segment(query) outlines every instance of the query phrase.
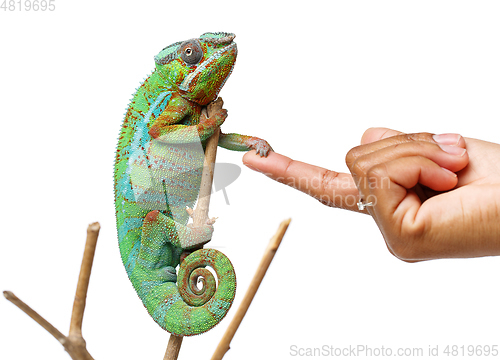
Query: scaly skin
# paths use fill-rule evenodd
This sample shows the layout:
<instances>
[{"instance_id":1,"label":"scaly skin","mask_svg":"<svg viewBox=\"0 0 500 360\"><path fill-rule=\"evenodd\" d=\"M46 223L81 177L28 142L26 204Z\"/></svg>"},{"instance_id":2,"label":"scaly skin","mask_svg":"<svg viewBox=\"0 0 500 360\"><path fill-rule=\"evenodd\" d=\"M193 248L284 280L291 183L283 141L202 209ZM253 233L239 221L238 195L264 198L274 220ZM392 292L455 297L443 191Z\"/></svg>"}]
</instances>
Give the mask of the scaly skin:
<instances>
[{"instance_id":1,"label":"scaly skin","mask_svg":"<svg viewBox=\"0 0 500 360\"><path fill-rule=\"evenodd\" d=\"M180 264L181 252L209 242L213 231L211 223L197 229L187 224L189 217L185 207L192 207L198 195L206 141L226 119L227 112L223 109L210 118L201 115L201 108L215 99L233 69L237 53L232 33L206 33L199 38L173 44L162 50L155 58L156 68L137 90L126 113L119 138L115 160L114 177L116 215L120 253L128 275L136 291L150 314L161 327L173 334L187 336L199 334L209 330L221 321L231 306L235 294L236 282L234 270L228 258L216 249L197 250L182 261L177 277L175 267ZM267 142L258 138L234 134L220 134L219 146L236 151L256 150L259 155L266 156L271 149ZM214 277L204 266L211 266L217 274L219 285L216 289ZM205 280L202 292L195 285L200 276Z\"/></svg>"}]
</instances>

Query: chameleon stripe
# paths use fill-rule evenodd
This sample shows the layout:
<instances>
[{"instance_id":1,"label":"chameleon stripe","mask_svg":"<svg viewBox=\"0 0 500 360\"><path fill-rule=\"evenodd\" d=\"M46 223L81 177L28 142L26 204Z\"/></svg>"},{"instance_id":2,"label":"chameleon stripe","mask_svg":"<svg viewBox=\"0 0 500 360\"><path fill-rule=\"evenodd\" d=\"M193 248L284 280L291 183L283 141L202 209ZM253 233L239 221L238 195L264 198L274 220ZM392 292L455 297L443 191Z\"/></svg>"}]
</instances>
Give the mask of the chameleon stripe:
<instances>
[{"instance_id":1,"label":"chameleon stripe","mask_svg":"<svg viewBox=\"0 0 500 360\"><path fill-rule=\"evenodd\" d=\"M181 84L179 89L186 91L188 90L193 80L197 76L206 70L206 69L210 64L218 59L222 54L235 48L236 44L232 43L218 51L212 55L206 60L198 66L196 70L189 74Z\"/></svg>"}]
</instances>

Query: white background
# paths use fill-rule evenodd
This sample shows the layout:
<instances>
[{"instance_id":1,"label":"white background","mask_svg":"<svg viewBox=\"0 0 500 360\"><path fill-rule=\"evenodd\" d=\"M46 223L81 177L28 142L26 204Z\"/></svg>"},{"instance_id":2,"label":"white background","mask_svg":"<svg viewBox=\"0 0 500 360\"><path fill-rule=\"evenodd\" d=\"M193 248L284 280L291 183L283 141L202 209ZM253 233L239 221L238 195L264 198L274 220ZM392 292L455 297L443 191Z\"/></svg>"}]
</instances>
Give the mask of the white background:
<instances>
[{"instance_id":1,"label":"white background","mask_svg":"<svg viewBox=\"0 0 500 360\"><path fill-rule=\"evenodd\" d=\"M162 359L169 337L148 315L129 282L119 257L114 220L113 189L113 163L116 140L124 113L134 89L154 68L153 58L164 46L212 31L236 32L239 52L236 68L221 93L230 114L222 130L254 135L267 139L276 151L296 159L339 171L346 171L345 153L357 144L366 127L385 126L408 132L453 132L499 143L500 95L500 3L496 1L248 1L58 1L54 12L0 11L1 191L0 290L12 290L65 334L68 327L88 223L99 221L102 225L88 295L83 332L94 359ZM497 328L500 319L498 282L500 259L439 260L408 265L389 254L378 229L370 217L323 206L315 200L244 168L239 179L227 188L230 204L226 205L221 191L213 196L210 216L219 216L211 246L222 250L236 267L239 288L230 314L211 332L184 340L179 359L209 359L240 303L270 237L284 218L293 218L289 230L250 309L224 359L293 359L289 347L354 346L359 344L377 348L421 347L455 345L500 345ZM2 359L68 359L60 344L8 301L0 299L0 350ZM241 164L242 154L219 149L217 161Z\"/></svg>"}]
</instances>

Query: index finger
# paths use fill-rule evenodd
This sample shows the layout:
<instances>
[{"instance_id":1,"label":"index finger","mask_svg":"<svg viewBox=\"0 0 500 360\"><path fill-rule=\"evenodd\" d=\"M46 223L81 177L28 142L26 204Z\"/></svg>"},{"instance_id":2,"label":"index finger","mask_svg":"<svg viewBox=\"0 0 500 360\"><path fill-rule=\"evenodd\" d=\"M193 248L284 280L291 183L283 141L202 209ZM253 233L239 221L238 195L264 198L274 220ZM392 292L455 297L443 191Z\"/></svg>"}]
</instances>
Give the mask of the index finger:
<instances>
[{"instance_id":1,"label":"index finger","mask_svg":"<svg viewBox=\"0 0 500 360\"><path fill-rule=\"evenodd\" d=\"M292 159L272 151L266 158L262 157L256 155L255 151L250 151L243 156L243 163L251 169L262 173L274 180L292 187L313 197L326 205L334 207L358 212L367 213L367 210L361 211L356 207L359 200L359 193L356 185L351 175L346 173L340 173Z\"/></svg>"}]
</instances>

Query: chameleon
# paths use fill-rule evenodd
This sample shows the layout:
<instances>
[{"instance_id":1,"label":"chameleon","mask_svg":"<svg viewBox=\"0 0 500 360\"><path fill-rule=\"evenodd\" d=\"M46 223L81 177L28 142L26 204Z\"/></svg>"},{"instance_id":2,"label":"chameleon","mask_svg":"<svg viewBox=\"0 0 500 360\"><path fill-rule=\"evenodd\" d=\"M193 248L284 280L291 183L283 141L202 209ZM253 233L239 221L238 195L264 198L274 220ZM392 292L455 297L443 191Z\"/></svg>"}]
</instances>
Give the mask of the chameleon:
<instances>
[{"instance_id":1,"label":"chameleon","mask_svg":"<svg viewBox=\"0 0 500 360\"><path fill-rule=\"evenodd\" d=\"M194 227L189 223L190 211L198 196L200 186L205 146L209 137L216 131L220 132L218 146L235 151L256 150L256 155L267 156L272 149L267 141L256 137L237 134L223 134L219 128L227 117L227 109L221 109L209 117L202 112L202 107L214 101L233 70L237 55L237 47L232 33L215 32L167 46L154 57L155 68L136 90L128 106L119 135L114 166L114 190L117 233L121 258L131 283L148 312L159 326L172 334L186 336L201 334L216 326L227 313L234 299L236 288L236 279L233 266L225 255L214 249L198 249L212 239L214 219L209 219L202 227ZM211 267L217 276L217 286L213 275L205 266ZM184 252L199 248L181 260Z\"/></svg>"}]
</instances>

